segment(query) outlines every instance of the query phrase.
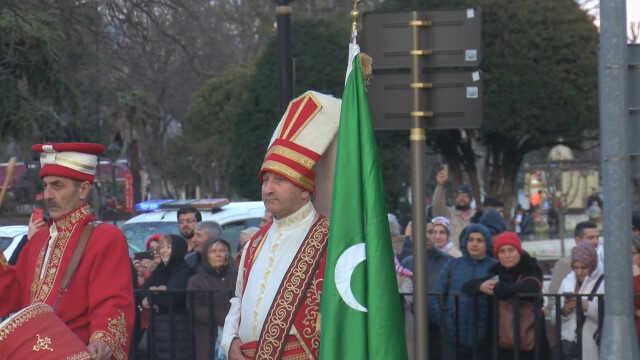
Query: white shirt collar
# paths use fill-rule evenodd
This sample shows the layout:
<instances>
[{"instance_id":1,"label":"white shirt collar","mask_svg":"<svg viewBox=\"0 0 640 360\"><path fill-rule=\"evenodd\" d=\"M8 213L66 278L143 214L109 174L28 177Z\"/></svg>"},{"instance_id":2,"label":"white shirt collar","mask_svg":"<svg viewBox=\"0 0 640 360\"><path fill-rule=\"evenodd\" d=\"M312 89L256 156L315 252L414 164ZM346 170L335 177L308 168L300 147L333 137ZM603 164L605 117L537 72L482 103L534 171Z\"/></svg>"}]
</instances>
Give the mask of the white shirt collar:
<instances>
[{"instance_id":1,"label":"white shirt collar","mask_svg":"<svg viewBox=\"0 0 640 360\"><path fill-rule=\"evenodd\" d=\"M309 201L299 209L293 213L281 219L274 219L274 225L282 229L294 226L301 223L304 220L311 216L315 216L316 212L311 201Z\"/></svg>"}]
</instances>

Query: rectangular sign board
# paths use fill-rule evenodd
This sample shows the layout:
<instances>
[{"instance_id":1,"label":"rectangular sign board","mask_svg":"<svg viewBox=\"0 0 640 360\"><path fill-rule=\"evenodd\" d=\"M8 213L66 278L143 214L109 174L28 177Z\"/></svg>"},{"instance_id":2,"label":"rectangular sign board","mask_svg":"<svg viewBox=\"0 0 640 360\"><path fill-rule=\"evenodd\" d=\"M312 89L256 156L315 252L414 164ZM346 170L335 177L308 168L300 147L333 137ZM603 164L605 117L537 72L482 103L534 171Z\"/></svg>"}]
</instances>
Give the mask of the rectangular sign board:
<instances>
[{"instance_id":1,"label":"rectangular sign board","mask_svg":"<svg viewBox=\"0 0 640 360\"><path fill-rule=\"evenodd\" d=\"M481 14L479 9L470 8L461 10L435 11L418 11L419 20L429 20L433 25L429 27L419 27L419 49L426 50L432 50L432 55L424 56L423 67L479 67L481 56ZM366 13L363 17L363 27L361 41L362 50L374 58L374 67L378 69L401 68L411 68L411 57L408 51L412 49L412 33L409 24L411 20L411 11L401 13Z\"/></svg>"},{"instance_id":2,"label":"rectangular sign board","mask_svg":"<svg viewBox=\"0 0 640 360\"><path fill-rule=\"evenodd\" d=\"M425 126L429 129L480 128L482 121L482 85L479 71L440 71L436 72L424 72L422 81L432 83L432 88L421 90L421 108L427 111L433 111L433 117L425 119ZM410 73L408 69L396 71L379 71L374 74L367 91L375 130L398 130L411 128L412 90L409 85L410 81Z\"/></svg>"}]
</instances>

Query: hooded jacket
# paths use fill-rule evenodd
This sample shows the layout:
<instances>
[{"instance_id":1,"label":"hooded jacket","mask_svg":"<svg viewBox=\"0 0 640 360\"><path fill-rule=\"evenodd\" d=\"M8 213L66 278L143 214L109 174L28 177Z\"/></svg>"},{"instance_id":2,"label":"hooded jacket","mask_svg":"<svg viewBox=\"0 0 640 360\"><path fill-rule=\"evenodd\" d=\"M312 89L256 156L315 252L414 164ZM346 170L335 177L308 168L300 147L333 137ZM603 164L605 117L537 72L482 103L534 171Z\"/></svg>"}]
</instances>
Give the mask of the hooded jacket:
<instances>
[{"instance_id":1,"label":"hooded jacket","mask_svg":"<svg viewBox=\"0 0 640 360\"><path fill-rule=\"evenodd\" d=\"M186 241L181 237L177 235L164 235L171 239L172 247L170 258L167 264L161 263L153 272L143 285L144 290L152 286L166 286L168 291L177 290L185 290L189 278L193 273L186 263L184 259L187 249ZM167 313L172 306L174 312L186 312L184 293L183 295L173 293L169 295L160 294L151 296L152 303L159 306L159 313Z\"/></svg>"},{"instance_id":2,"label":"hooded jacket","mask_svg":"<svg viewBox=\"0 0 640 360\"><path fill-rule=\"evenodd\" d=\"M433 292L441 294L441 296L431 296L429 303L429 316L444 326L450 339L455 339L456 329L454 319L457 319L457 323L459 338L459 344L466 347L471 347L475 338L481 344L486 341L488 322L488 301L487 296L474 293L466 293L462 292L465 283L488 275L490 268L496 264L496 260L491 255L492 244L490 231L485 226L478 224L471 224L463 230L460 241L462 257L453 259L445 265L436 282ZM470 233L482 233L487 247L487 254L482 260L476 260L470 257L466 247ZM460 296L456 305L455 295ZM473 305L477 300L477 308ZM477 326L473 326L476 320Z\"/></svg>"}]
</instances>

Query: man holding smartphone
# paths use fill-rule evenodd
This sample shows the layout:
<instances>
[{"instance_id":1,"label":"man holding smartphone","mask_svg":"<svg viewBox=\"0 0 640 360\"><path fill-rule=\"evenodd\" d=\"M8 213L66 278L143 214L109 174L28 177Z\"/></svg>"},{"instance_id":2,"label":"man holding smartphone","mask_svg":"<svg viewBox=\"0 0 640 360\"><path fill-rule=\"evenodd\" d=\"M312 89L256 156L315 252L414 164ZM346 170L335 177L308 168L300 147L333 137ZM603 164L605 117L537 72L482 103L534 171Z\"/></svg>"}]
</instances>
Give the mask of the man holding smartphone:
<instances>
[{"instance_id":1,"label":"man holding smartphone","mask_svg":"<svg viewBox=\"0 0 640 360\"><path fill-rule=\"evenodd\" d=\"M15 266L0 265L0 316L4 316L38 303L49 305L72 332L84 343L91 358L101 360L126 358L134 319L134 309L131 273L126 241L118 228L110 224L96 223L87 201L94 179L98 155L104 151L103 145L88 143L58 143L33 146L32 150L41 153L41 176L45 206L51 218L27 242ZM12 333L17 336L20 328ZM11 334L5 341L11 342Z\"/></svg>"}]
</instances>

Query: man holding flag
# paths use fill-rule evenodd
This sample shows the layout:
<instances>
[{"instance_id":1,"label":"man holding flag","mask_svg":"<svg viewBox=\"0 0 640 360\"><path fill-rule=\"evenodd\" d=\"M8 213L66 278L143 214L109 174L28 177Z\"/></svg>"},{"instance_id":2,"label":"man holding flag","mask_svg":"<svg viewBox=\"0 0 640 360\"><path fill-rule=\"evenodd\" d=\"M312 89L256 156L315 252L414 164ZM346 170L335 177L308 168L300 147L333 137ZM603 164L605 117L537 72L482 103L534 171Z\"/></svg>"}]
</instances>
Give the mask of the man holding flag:
<instances>
[{"instance_id":1,"label":"man holding flag","mask_svg":"<svg viewBox=\"0 0 640 360\"><path fill-rule=\"evenodd\" d=\"M273 136L261 167L259 176L262 184L262 195L266 210L273 214L273 221L262 228L245 247L240 262L235 297L231 299L231 306L225 322L221 343L230 360L237 359L317 359L320 340L320 323L319 312L328 230L328 220L318 212L311 201L312 195L322 198L322 194L317 194L316 172L318 163L332 141L338 128L340 100L328 95L308 91L290 103Z\"/></svg>"},{"instance_id":2,"label":"man holding flag","mask_svg":"<svg viewBox=\"0 0 640 360\"><path fill-rule=\"evenodd\" d=\"M349 61L340 114L340 126L337 137L337 148L330 227L320 312L322 316L320 350L320 359L407 359L404 336L403 317L394 270L393 255L376 146L362 74L363 62L365 68L370 68L370 59L364 54L359 55L359 47L356 42L356 26L354 26L349 52Z\"/></svg>"}]
</instances>

